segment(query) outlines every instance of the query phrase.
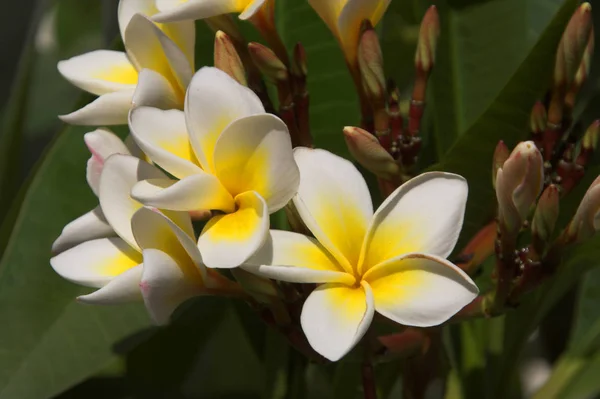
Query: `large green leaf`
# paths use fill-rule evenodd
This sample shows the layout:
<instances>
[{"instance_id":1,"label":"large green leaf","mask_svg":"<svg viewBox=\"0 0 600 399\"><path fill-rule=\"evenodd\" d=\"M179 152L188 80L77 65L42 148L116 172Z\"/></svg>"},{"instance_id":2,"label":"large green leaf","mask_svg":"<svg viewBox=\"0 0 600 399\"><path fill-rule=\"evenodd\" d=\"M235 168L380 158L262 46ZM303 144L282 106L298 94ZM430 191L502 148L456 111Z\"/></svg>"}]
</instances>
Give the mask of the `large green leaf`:
<instances>
[{"instance_id":1,"label":"large green leaf","mask_svg":"<svg viewBox=\"0 0 600 399\"><path fill-rule=\"evenodd\" d=\"M310 93L310 125L315 145L344 156L349 156L343 139L342 130L344 126L358 124L360 116L356 92L342 54L337 42L331 33L310 6L306 0L277 0L276 5L276 19L279 32L287 47L292 48L298 40L303 44L306 50L308 62L308 89Z\"/></svg>"},{"instance_id":2,"label":"large green leaf","mask_svg":"<svg viewBox=\"0 0 600 399\"><path fill-rule=\"evenodd\" d=\"M534 103L547 89L551 75L555 51L563 30L578 2L574 0L566 0L542 34L530 53L491 104L477 120L455 143L448 151L440 163L435 165L430 169L447 171L460 174L468 180L470 187L470 192L463 232L459 246L460 247L480 228L493 217L494 194L491 182L491 164L493 152L499 140L503 140L512 148L518 141L528 138L528 125L530 109Z\"/></svg>"}]
</instances>

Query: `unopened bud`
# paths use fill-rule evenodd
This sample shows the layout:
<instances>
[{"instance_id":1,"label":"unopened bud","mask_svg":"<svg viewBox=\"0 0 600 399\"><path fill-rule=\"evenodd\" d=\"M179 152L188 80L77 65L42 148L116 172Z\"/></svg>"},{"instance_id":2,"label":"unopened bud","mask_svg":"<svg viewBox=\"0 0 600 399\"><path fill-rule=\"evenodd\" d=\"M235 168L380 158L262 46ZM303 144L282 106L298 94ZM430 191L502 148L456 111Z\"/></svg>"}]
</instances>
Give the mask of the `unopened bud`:
<instances>
[{"instance_id":1,"label":"unopened bud","mask_svg":"<svg viewBox=\"0 0 600 399\"><path fill-rule=\"evenodd\" d=\"M538 101L534 106L531 113L530 120L530 127L531 131L534 135L541 134L546 130L547 124L547 120L548 118L546 108L542 102Z\"/></svg>"},{"instance_id":2,"label":"unopened bud","mask_svg":"<svg viewBox=\"0 0 600 399\"><path fill-rule=\"evenodd\" d=\"M590 126L587 130L583 138L582 143L583 148L594 152L597 148L600 135L600 120L595 120Z\"/></svg>"},{"instance_id":3,"label":"unopened bud","mask_svg":"<svg viewBox=\"0 0 600 399\"><path fill-rule=\"evenodd\" d=\"M308 72L307 63L307 58L305 49L303 45L299 42L294 46L293 57L291 67L291 71L293 75L298 76L306 76Z\"/></svg>"},{"instance_id":4,"label":"unopened bud","mask_svg":"<svg viewBox=\"0 0 600 399\"><path fill-rule=\"evenodd\" d=\"M433 68L435 61L437 44L440 33L440 28L439 15L436 6L432 5L427 11L422 21L420 29L416 55L415 58L415 65L417 69L425 72L429 72Z\"/></svg>"},{"instance_id":5,"label":"unopened bud","mask_svg":"<svg viewBox=\"0 0 600 399\"><path fill-rule=\"evenodd\" d=\"M578 70L575 77L575 85L579 87L583 86L590 72L594 50L595 41L594 36L594 31L593 27L592 27L584 53Z\"/></svg>"},{"instance_id":6,"label":"unopened bud","mask_svg":"<svg viewBox=\"0 0 600 399\"><path fill-rule=\"evenodd\" d=\"M267 78L274 82L280 81L284 81L288 79L288 72L287 68L271 49L259 43L252 42L248 44L249 52L254 63L265 76Z\"/></svg>"},{"instance_id":7,"label":"unopened bud","mask_svg":"<svg viewBox=\"0 0 600 399\"><path fill-rule=\"evenodd\" d=\"M498 170L503 167L504 164L509 157L510 156L510 152L508 148L503 141L499 141L497 145L493 156L492 177L493 186L496 187L496 179Z\"/></svg>"},{"instance_id":8,"label":"unopened bud","mask_svg":"<svg viewBox=\"0 0 600 399\"><path fill-rule=\"evenodd\" d=\"M215 36L214 51L214 66L219 69L225 72L240 84L247 86L244 66L234 45L229 36L222 31L218 31Z\"/></svg>"},{"instance_id":9,"label":"unopened bud","mask_svg":"<svg viewBox=\"0 0 600 399\"><path fill-rule=\"evenodd\" d=\"M549 185L542 194L538 202L532 224L532 231L534 235L544 242L549 241L554 230L559 214L559 191L557 186L553 185Z\"/></svg>"},{"instance_id":10,"label":"unopened bud","mask_svg":"<svg viewBox=\"0 0 600 399\"><path fill-rule=\"evenodd\" d=\"M357 161L364 167L379 177L388 180L393 181L397 179L400 173L400 167L390 154L382 147L377 139L370 133L362 129L355 127L345 127L343 131L346 143L350 152Z\"/></svg>"},{"instance_id":11,"label":"unopened bud","mask_svg":"<svg viewBox=\"0 0 600 399\"><path fill-rule=\"evenodd\" d=\"M532 141L519 143L503 166L498 170L496 180L496 193L499 206L499 212L500 222L504 224L507 230L513 233L517 232L527 218L530 209L541 192L544 180L543 171L543 160L540 152Z\"/></svg>"},{"instance_id":12,"label":"unopened bud","mask_svg":"<svg viewBox=\"0 0 600 399\"><path fill-rule=\"evenodd\" d=\"M567 87L572 84L579 69L592 29L591 5L586 2L581 5L574 13L566 28L558 48L556 59L554 78L555 87Z\"/></svg>"},{"instance_id":13,"label":"unopened bud","mask_svg":"<svg viewBox=\"0 0 600 399\"><path fill-rule=\"evenodd\" d=\"M573 241L579 242L593 236L596 231L600 230L600 175L591 185L584 196L579 207L568 228L568 236Z\"/></svg>"},{"instance_id":14,"label":"unopened bud","mask_svg":"<svg viewBox=\"0 0 600 399\"><path fill-rule=\"evenodd\" d=\"M363 23L362 33L359 41L358 52L358 62L364 89L367 95L371 100L375 100L381 103L385 102L386 88L385 77L383 67L383 57L378 37L370 22L366 19Z\"/></svg>"}]
</instances>

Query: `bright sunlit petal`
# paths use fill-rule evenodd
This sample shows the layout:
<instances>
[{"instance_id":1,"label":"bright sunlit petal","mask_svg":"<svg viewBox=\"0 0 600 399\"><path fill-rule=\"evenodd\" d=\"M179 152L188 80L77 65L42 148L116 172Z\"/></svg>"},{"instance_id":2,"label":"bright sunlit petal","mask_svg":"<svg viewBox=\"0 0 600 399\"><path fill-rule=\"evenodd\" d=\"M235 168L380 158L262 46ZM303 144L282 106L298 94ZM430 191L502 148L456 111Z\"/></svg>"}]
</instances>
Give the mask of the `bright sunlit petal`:
<instances>
[{"instance_id":1,"label":"bright sunlit petal","mask_svg":"<svg viewBox=\"0 0 600 399\"><path fill-rule=\"evenodd\" d=\"M180 92L176 90L170 81L165 77L159 73L150 69L145 68L140 71L137 85L132 100L133 107L144 106L148 106L163 109L183 109L183 103Z\"/></svg>"},{"instance_id":2,"label":"bright sunlit petal","mask_svg":"<svg viewBox=\"0 0 600 399\"><path fill-rule=\"evenodd\" d=\"M161 12L155 15L153 19L158 22L164 22L188 20L194 20L203 19L225 14L242 12L251 1L249 0L157 0L156 5Z\"/></svg>"},{"instance_id":3,"label":"bright sunlit petal","mask_svg":"<svg viewBox=\"0 0 600 399\"><path fill-rule=\"evenodd\" d=\"M122 125L127 123L127 119L128 113L132 105L132 98L134 93L134 89L129 89L120 91L104 94L85 106L69 114L58 116L63 122L75 125L97 126L100 125Z\"/></svg>"},{"instance_id":4,"label":"bright sunlit petal","mask_svg":"<svg viewBox=\"0 0 600 399\"><path fill-rule=\"evenodd\" d=\"M95 305L117 305L142 300L139 284L141 280L143 267L141 264L131 268L116 276L104 286L97 290L89 294L80 296L76 299L80 302Z\"/></svg>"}]
</instances>

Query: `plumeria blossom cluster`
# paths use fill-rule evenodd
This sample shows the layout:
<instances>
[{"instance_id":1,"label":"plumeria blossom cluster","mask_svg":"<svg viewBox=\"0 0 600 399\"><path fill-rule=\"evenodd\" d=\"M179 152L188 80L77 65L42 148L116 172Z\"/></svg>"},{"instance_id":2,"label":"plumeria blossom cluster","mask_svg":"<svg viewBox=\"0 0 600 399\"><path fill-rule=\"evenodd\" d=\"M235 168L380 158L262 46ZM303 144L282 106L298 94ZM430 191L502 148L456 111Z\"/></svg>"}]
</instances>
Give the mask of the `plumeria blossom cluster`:
<instances>
[{"instance_id":1,"label":"plumeria blossom cluster","mask_svg":"<svg viewBox=\"0 0 600 399\"><path fill-rule=\"evenodd\" d=\"M217 33L216 42L230 46L215 49L217 68L206 66L194 72L194 20L208 18L211 24L225 26L224 14L233 13L251 21L264 34L273 34L273 0L121 0L118 11L125 52L99 50L58 63L59 70L70 82L99 97L81 109L60 118L69 123L91 125L128 124L130 136L124 141L104 127L83 136L91 154L87 167L87 182L98 198L99 206L67 225L54 244L51 265L58 274L72 282L98 289L77 299L84 303L105 305L142 300L155 323L167 324L173 312L184 300L203 295L231 296L272 308L286 303L281 292L295 282L306 286L299 323L312 349L329 360L339 360L363 338L377 313L404 326L429 327L444 323L477 296L478 288L466 273L446 259L453 250L462 227L468 190L466 180L455 174L433 172L420 175L395 188L376 212L364 178L351 162L324 150L298 146L293 133L303 125L294 119L300 112L274 114L246 80L242 58L225 33ZM366 19L375 26L387 8L389 1L322 1L309 1L337 38L352 69L356 69L361 26ZM254 46L250 58L267 77L285 77L275 81L282 91L285 79L294 79L296 88L306 72L299 49L293 61ZM285 208L295 231L271 230L270 215ZM232 274L224 274L218 269L232 269Z\"/></svg>"}]
</instances>

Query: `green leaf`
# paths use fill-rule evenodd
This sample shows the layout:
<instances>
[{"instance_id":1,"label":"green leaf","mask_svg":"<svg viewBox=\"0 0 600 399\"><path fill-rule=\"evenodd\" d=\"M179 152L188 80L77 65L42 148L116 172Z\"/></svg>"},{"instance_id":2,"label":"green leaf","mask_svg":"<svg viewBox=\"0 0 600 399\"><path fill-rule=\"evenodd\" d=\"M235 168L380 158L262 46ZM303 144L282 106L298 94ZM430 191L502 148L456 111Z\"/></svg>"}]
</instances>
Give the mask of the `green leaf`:
<instances>
[{"instance_id":1,"label":"green leaf","mask_svg":"<svg viewBox=\"0 0 600 399\"><path fill-rule=\"evenodd\" d=\"M360 115L357 98L352 80L345 64L343 56L337 42L331 33L306 0L277 0L276 5L276 20L279 32L287 47L292 48L300 40L306 49L308 64L308 88L310 95L310 122L311 130L316 146L326 149L342 156L350 157L341 132L344 126L359 124Z\"/></svg>"},{"instance_id":2,"label":"green leaf","mask_svg":"<svg viewBox=\"0 0 600 399\"><path fill-rule=\"evenodd\" d=\"M115 359L110 346L148 323L144 309L138 305L109 308L85 306L76 302L74 297L90 291L63 280L51 268L49 262L51 245L65 224L95 206L96 200L85 182L85 166L88 155L81 134L90 128L69 128L59 136L42 163L26 194L8 245L0 263L0 333L0 398L47 398L92 375Z\"/></svg>"},{"instance_id":3,"label":"green leaf","mask_svg":"<svg viewBox=\"0 0 600 399\"><path fill-rule=\"evenodd\" d=\"M533 49L488 108L454 144L448 151L440 163L433 166L430 170L440 170L457 173L465 177L469 181L470 192L463 231L458 246L459 248L480 228L493 217L495 195L491 183L491 165L494 148L500 140L504 140L508 146L513 146L519 141L528 138L528 124L530 110L536 100L547 90L552 71L554 55L563 30L578 2L574 0L566 0L543 33Z\"/></svg>"}]
</instances>

